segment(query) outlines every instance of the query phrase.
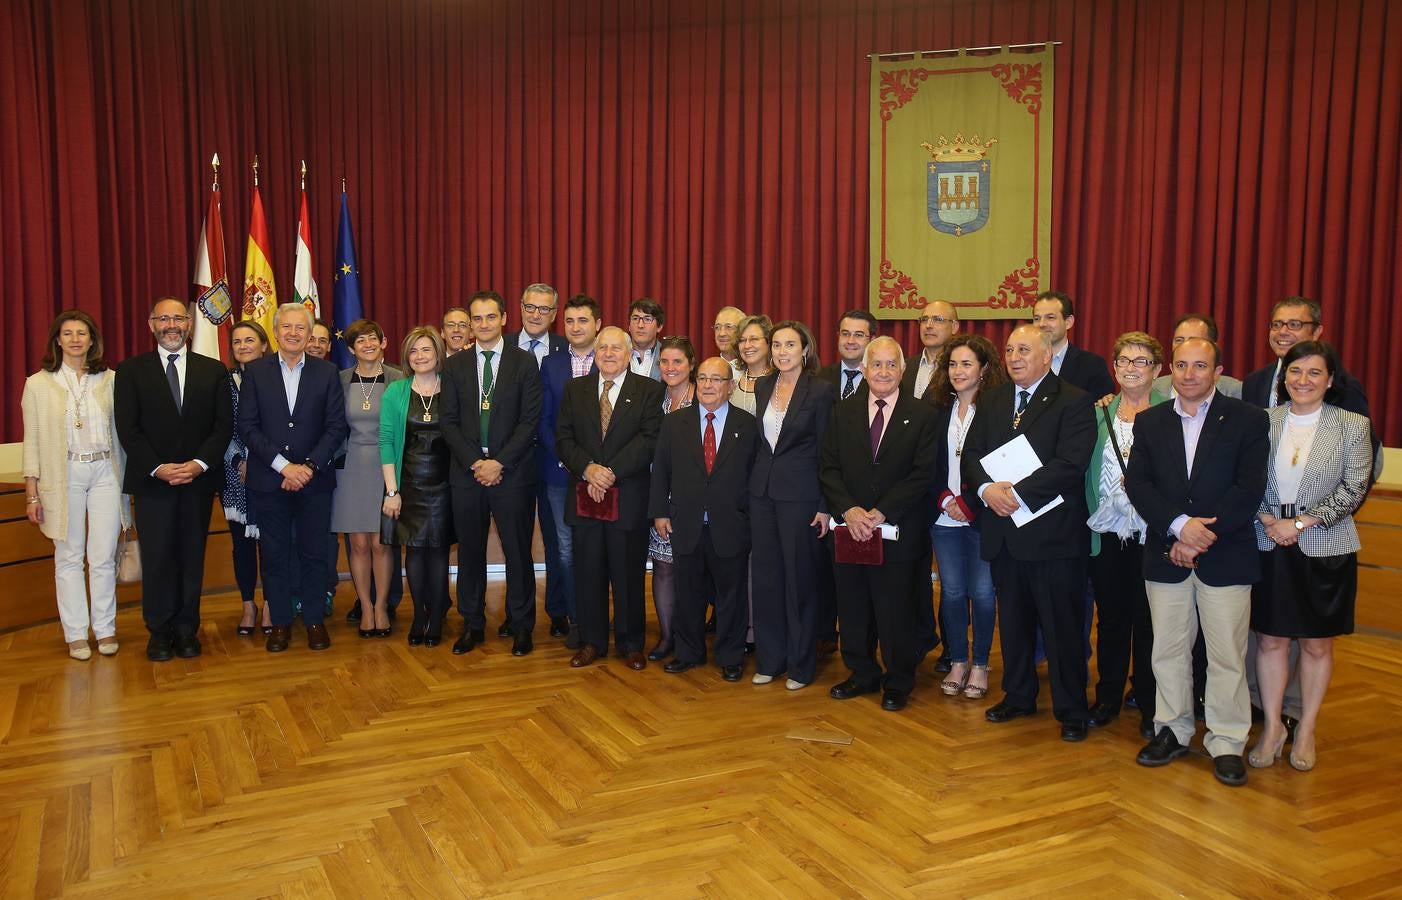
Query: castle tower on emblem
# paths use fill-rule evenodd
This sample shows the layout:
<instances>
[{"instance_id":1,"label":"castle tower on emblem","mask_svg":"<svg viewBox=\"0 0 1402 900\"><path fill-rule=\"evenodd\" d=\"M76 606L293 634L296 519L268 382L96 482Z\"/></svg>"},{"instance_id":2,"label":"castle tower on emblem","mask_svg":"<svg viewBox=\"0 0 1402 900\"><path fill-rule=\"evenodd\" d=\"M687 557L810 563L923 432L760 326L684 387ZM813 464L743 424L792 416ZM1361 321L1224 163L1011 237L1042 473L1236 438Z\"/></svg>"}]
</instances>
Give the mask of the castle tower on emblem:
<instances>
[{"instance_id":1,"label":"castle tower on emblem","mask_svg":"<svg viewBox=\"0 0 1402 900\"><path fill-rule=\"evenodd\" d=\"M939 232L959 237L976 231L988 222L990 213L991 183L991 164L988 153L997 140L993 138L983 141L977 133L968 140L960 130L951 142L942 133L935 144L924 142L920 145L931 155L931 161L927 163L927 217L931 226Z\"/></svg>"}]
</instances>

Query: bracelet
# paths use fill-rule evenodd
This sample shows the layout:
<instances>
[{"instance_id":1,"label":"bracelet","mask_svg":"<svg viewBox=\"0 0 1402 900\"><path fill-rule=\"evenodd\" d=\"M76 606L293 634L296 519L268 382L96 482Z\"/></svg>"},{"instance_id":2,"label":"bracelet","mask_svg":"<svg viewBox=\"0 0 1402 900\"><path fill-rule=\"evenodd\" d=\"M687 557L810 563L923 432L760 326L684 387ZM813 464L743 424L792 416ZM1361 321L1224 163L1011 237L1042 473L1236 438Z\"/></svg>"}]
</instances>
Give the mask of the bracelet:
<instances>
[{"instance_id":1,"label":"bracelet","mask_svg":"<svg viewBox=\"0 0 1402 900\"><path fill-rule=\"evenodd\" d=\"M40 498L36 496L26 496L26 503L31 505L33 504L37 504L41 502Z\"/></svg>"}]
</instances>

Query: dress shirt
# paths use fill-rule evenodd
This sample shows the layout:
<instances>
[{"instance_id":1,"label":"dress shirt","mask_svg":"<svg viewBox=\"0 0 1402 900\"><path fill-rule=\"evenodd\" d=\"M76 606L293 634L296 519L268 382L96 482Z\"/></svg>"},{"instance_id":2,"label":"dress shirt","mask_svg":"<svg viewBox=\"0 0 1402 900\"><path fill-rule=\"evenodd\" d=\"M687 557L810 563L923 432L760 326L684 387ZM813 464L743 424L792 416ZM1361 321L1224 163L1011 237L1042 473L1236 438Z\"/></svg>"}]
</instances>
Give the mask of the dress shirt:
<instances>
[{"instance_id":1,"label":"dress shirt","mask_svg":"<svg viewBox=\"0 0 1402 900\"><path fill-rule=\"evenodd\" d=\"M532 337L523 329L519 332L518 347L534 355L537 363L538 369L549 354L549 346L550 332L547 330L538 337ZM536 341L536 346L533 350L531 345L532 341Z\"/></svg>"},{"instance_id":2,"label":"dress shirt","mask_svg":"<svg viewBox=\"0 0 1402 900\"><path fill-rule=\"evenodd\" d=\"M158 346L157 350L163 373L170 361L170 357L173 352L176 356L175 364L181 399L181 408L183 408L185 398L186 376L188 353L188 345L184 345L177 351L169 351ZM196 457L195 461L204 471L208 471L209 465L204 461ZM154 476L159 467L159 465L149 473Z\"/></svg>"},{"instance_id":3,"label":"dress shirt","mask_svg":"<svg viewBox=\"0 0 1402 900\"><path fill-rule=\"evenodd\" d=\"M476 352L479 395L483 384L484 368L486 361L485 352L489 351L493 353L492 365L493 385L499 375L502 358L502 352L505 340L499 336L494 345L485 347L475 343L474 348Z\"/></svg>"},{"instance_id":4,"label":"dress shirt","mask_svg":"<svg viewBox=\"0 0 1402 900\"><path fill-rule=\"evenodd\" d=\"M860 363L856 366L849 366L846 360L843 360L838 371L838 393L839 399L846 395L847 373L852 372L856 374L852 381L852 389L854 393L863 383L864 375L860 367Z\"/></svg>"},{"instance_id":5,"label":"dress shirt","mask_svg":"<svg viewBox=\"0 0 1402 900\"><path fill-rule=\"evenodd\" d=\"M1051 371L1059 375L1069 348L1069 340L1062 343L1059 349L1054 348L1051 366Z\"/></svg>"},{"instance_id":6,"label":"dress shirt","mask_svg":"<svg viewBox=\"0 0 1402 900\"><path fill-rule=\"evenodd\" d=\"M933 376L937 362L929 359L927 354L922 350L918 357L918 367L913 390L914 397L918 399L923 398Z\"/></svg>"},{"instance_id":7,"label":"dress shirt","mask_svg":"<svg viewBox=\"0 0 1402 900\"><path fill-rule=\"evenodd\" d=\"M1175 397L1173 404L1174 411L1179 416L1182 423L1185 455L1187 463L1187 476L1191 478L1195 460L1196 451L1203 426L1207 419L1208 410L1216 392L1214 388L1200 403L1194 416L1186 414L1181 404L1181 398ZM1180 514L1170 524L1169 529L1175 538L1180 537L1180 530L1190 517L1185 514Z\"/></svg>"},{"instance_id":8,"label":"dress shirt","mask_svg":"<svg viewBox=\"0 0 1402 900\"><path fill-rule=\"evenodd\" d=\"M602 398L604 391L604 381L609 380L613 381L613 386L609 392L609 402L616 415L617 412L617 401L624 381L629 372L625 369L612 379L606 379L602 373L599 373L597 391L599 397Z\"/></svg>"},{"instance_id":9,"label":"dress shirt","mask_svg":"<svg viewBox=\"0 0 1402 900\"><path fill-rule=\"evenodd\" d=\"M284 387L288 410L290 416L295 408L300 385L300 380L305 367L306 357L305 352L299 355L296 362L289 366L284 356L279 352L277 356ZM279 453L271 462L271 467L280 474L291 462Z\"/></svg>"},{"instance_id":10,"label":"dress shirt","mask_svg":"<svg viewBox=\"0 0 1402 900\"><path fill-rule=\"evenodd\" d=\"M1038 389L1045 379L1045 374L1031 385L1025 388L1013 383L1013 411L1014 419L1017 420L1017 412L1020 401L1019 395L1025 390L1029 395L1027 405L1023 412L1031 409L1032 404L1036 398ZM977 492L978 497L982 500L985 492L992 482L986 482L978 487ZM1014 487L1011 493L1020 506L1027 506Z\"/></svg>"},{"instance_id":11,"label":"dress shirt","mask_svg":"<svg viewBox=\"0 0 1402 900\"><path fill-rule=\"evenodd\" d=\"M633 350L630 359L630 371L649 378L653 370L653 363L660 351L660 342L655 342L651 347L645 350Z\"/></svg>"},{"instance_id":12,"label":"dress shirt","mask_svg":"<svg viewBox=\"0 0 1402 900\"><path fill-rule=\"evenodd\" d=\"M93 413L100 415L101 409L91 392L102 389L102 376L98 374L87 374L82 376L64 363L52 374L60 387L65 393L65 422L68 438L68 451L75 453L91 453L111 450L110 442L110 423L94 419ZM75 421L82 421L85 426L80 429L75 427Z\"/></svg>"},{"instance_id":13,"label":"dress shirt","mask_svg":"<svg viewBox=\"0 0 1402 900\"><path fill-rule=\"evenodd\" d=\"M899 388L888 396L880 399L884 400L884 406L881 410L884 414L882 425L881 440L884 441L884 435L890 424L895 406L899 396ZM878 411L876 396L869 392L868 397L868 421L869 427L874 421ZM878 441L878 451L882 442Z\"/></svg>"},{"instance_id":14,"label":"dress shirt","mask_svg":"<svg viewBox=\"0 0 1402 900\"><path fill-rule=\"evenodd\" d=\"M568 351L571 368L571 376L577 378L588 374L590 369L594 363L594 357L595 353L593 347L585 354L581 355L576 353L573 347L569 347Z\"/></svg>"},{"instance_id":15,"label":"dress shirt","mask_svg":"<svg viewBox=\"0 0 1402 900\"><path fill-rule=\"evenodd\" d=\"M1283 357L1279 357L1272 375L1269 385L1267 400L1267 408L1269 409L1277 405L1277 387L1283 362Z\"/></svg>"},{"instance_id":16,"label":"dress shirt","mask_svg":"<svg viewBox=\"0 0 1402 900\"><path fill-rule=\"evenodd\" d=\"M976 412L976 405L970 404L962 422L959 417L960 402L957 397L952 402L953 407L946 436L948 467L944 477L945 485L954 497L959 497L962 491L961 460L959 454L962 448L959 444L972 426ZM948 527L967 527L971 523L954 519L942 508L935 524Z\"/></svg>"},{"instance_id":17,"label":"dress shirt","mask_svg":"<svg viewBox=\"0 0 1402 900\"><path fill-rule=\"evenodd\" d=\"M730 402L723 402L714 412L714 426L718 450L721 443L721 439L730 407ZM709 411L698 402L698 412L700 421L699 434L703 443L707 422L706 417Z\"/></svg>"}]
</instances>

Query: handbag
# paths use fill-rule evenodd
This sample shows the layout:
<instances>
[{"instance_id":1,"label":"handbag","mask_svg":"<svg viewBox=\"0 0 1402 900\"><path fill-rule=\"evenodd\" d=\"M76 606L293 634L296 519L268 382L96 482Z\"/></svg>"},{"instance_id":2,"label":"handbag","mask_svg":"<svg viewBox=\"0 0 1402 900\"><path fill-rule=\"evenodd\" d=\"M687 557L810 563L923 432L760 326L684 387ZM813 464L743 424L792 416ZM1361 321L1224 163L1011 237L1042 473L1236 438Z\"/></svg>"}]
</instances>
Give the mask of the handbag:
<instances>
[{"instance_id":1,"label":"handbag","mask_svg":"<svg viewBox=\"0 0 1402 900\"><path fill-rule=\"evenodd\" d=\"M116 571L118 584L129 584L138 582L142 580L142 572L138 538L134 529L123 529L119 538L116 560Z\"/></svg>"}]
</instances>

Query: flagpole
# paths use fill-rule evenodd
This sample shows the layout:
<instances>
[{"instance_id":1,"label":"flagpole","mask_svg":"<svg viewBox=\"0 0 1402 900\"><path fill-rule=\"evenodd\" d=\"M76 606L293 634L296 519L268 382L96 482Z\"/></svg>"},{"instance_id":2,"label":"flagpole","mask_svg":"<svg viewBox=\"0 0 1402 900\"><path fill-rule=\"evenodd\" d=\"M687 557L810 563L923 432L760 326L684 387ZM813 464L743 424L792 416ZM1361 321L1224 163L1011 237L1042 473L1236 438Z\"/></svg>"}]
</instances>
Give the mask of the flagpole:
<instances>
[{"instance_id":1,"label":"flagpole","mask_svg":"<svg viewBox=\"0 0 1402 900\"><path fill-rule=\"evenodd\" d=\"M301 178L300 185L302 191L306 191L306 183L307 167L304 159L301 161L300 174Z\"/></svg>"},{"instance_id":2,"label":"flagpole","mask_svg":"<svg viewBox=\"0 0 1402 900\"><path fill-rule=\"evenodd\" d=\"M216 192L220 191L219 176L219 170L220 164L217 152L212 155L211 165L213 176L212 191Z\"/></svg>"},{"instance_id":3,"label":"flagpole","mask_svg":"<svg viewBox=\"0 0 1402 900\"><path fill-rule=\"evenodd\" d=\"M252 166L253 170L253 185L255 188L259 187L259 159L256 153L254 159Z\"/></svg>"}]
</instances>

